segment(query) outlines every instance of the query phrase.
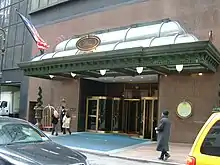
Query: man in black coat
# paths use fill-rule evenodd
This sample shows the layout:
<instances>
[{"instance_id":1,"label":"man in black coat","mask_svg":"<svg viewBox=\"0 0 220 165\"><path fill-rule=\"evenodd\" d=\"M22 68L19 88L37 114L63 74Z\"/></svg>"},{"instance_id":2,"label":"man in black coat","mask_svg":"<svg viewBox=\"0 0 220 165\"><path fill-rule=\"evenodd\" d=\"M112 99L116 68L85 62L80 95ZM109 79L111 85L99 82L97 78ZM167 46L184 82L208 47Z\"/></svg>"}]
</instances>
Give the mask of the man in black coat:
<instances>
[{"instance_id":1,"label":"man in black coat","mask_svg":"<svg viewBox=\"0 0 220 165\"><path fill-rule=\"evenodd\" d=\"M166 151L169 151L169 141L170 135L171 123L168 118L169 114L169 112L168 111L164 111L162 114L162 117L159 124L157 128L155 128L156 131L158 135L157 138L157 151L161 151L161 156L158 158L161 160L167 160L170 156L170 154Z\"/></svg>"}]
</instances>

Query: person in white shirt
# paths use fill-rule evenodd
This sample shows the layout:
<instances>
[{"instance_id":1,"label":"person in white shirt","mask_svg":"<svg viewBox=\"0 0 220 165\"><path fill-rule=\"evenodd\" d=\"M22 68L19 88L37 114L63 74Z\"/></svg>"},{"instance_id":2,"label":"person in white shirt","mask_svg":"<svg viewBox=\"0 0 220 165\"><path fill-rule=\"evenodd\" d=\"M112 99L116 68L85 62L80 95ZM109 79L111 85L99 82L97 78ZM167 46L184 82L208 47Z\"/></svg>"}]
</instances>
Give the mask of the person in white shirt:
<instances>
[{"instance_id":1,"label":"person in white shirt","mask_svg":"<svg viewBox=\"0 0 220 165\"><path fill-rule=\"evenodd\" d=\"M68 112L66 112L65 116L63 118L63 125L62 126L63 130L63 134L66 134L66 129L68 131L71 136L71 133L70 128L71 118Z\"/></svg>"}]
</instances>

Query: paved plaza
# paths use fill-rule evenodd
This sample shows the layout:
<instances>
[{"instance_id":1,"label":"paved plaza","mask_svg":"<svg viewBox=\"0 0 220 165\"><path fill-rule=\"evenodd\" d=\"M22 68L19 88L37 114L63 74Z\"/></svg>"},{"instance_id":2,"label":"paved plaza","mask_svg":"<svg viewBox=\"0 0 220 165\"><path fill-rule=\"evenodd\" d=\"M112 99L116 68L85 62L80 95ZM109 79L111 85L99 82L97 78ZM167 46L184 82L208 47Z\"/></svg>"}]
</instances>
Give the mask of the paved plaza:
<instances>
[{"instance_id":1,"label":"paved plaza","mask_svg":"<svg viewBox=\"0 0 220 165\"><path fill-rule=\"evenodd\" d=\"M71 135L65 135L53 136L47 133L54 141L60 144L80 151L87 154L97 155L96 158L101 155L102 156L114 158L117 160L120 159L120 161L126 161L130 160L131 165L135 161L147 163L164 163L158 160L159 153L155 151L156 143L148 140L143 139L139 139L127 136L121 135L104 134L88 133L82 132L80 133L74 133ZM167 164L172 164L185 165L186 159L192 145L187 144L183 144L171 143L170 146L171 158L165 162Z\"/></svg>"}]
</instances>

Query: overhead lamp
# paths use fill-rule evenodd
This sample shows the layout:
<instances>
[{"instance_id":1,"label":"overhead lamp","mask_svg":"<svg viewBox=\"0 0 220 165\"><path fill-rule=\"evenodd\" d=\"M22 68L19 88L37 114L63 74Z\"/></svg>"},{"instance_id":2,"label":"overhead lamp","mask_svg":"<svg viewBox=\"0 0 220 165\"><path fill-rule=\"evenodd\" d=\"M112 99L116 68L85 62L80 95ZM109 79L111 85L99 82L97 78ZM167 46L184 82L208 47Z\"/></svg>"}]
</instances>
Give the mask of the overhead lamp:
<instances>
[{"instance_id":1,"label":"overhead lamp","mask_svg":"<svg viewBox=\"0 0 220 165\"><path fill-rule=\"evenodd\" d=\"M176 65L176 70L180 73L183 69L183 65L181 63L180 65Z\"/></svg>"},{"instance_id":2,"label":"overhead lamp","mask_svg":"<svg viewBox=\"0 0 220 165\"><path fill-rule=\"evenodd\" d=\"M204 74L202 73L198 73L199 76L202 76Z\"/></svg>"},{"instance_id":3,"label":"overhead lamp","mask_svg":"<svg viewBox=\"0 0 220 165\"><path fill-rule=\"evenodd\" d=\"M106 69L102 69L104 70L100 70L100 73L103 77L106 73Z\"/></svg>"},{"instance_id":4,"label":"overhead lamp","mask_svg":"<svg viewBox=\"0 0 220 165\"><path fill-rule=\"evenodd\" d=\"M72 72L70 73L73 78L77 75L76 74Z\"/></svg>"},{"instance_id":5,"label":"overhead lamp","mask_svg":"<svg viewBox=\"0 0 220 165\"><path fill-rule=\"evenodd\" d=\"M49 76L52 80L55 76L53 75L49 75Z\"/></svg>"},{"instance_id":6,"label":"overhead lamp","mask_svg":"<svg viewBox=\"0 0 220 165\"><path fill-rule=\"evenodd\" d=\"M136 70L138 74L141 74L143 71L143 67L136 67Z\"/></svg>"}]
</instances>

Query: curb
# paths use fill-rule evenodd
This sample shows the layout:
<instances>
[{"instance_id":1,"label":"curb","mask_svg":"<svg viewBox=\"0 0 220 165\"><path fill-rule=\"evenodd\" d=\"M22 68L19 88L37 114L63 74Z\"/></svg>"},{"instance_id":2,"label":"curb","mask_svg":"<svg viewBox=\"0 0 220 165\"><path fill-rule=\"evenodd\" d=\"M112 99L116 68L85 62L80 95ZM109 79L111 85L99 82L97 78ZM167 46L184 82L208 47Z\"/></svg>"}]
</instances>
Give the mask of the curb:
<instances>
[{"instance_id":1,"label":"curb","mask_svg":"<svg viewBox=\"0 0 220 165\"><path fill-rule=\"evenodd\" d=\"M104 156L114 158L133 161L144 163L154 163L168 165L186 165L184 164L172 162L170 162L166 161L168 162L154 160L146 159L133 158L129 157L119 156L112 154L111 154L107 152L103 152L92 150L84 149L75 147L71 147L66 145L66 147L76 150L80 152L96 155L100 156Z\"/></svg>"}]
</instances>

